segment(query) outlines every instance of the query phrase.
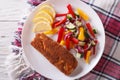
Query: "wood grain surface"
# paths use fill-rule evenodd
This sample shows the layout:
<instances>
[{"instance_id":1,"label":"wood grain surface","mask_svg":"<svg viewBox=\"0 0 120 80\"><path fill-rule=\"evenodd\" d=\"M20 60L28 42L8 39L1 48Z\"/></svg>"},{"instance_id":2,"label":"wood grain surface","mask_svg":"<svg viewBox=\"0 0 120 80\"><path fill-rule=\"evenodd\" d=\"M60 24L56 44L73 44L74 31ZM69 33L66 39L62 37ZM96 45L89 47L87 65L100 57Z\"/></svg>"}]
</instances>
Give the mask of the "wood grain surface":
<instances>
[{"instance_id":1,"label":"wood grain surface","mask_svg":"<svg viewBox=\"0 0 120 80\"><path fill-rule=\"evenodd\" d=\"M13 34L17 27L17 24L18 22L22 17L25 13L26 11L29 7L30 6L26 3L27 1L25 0L0 0L0 80L9 80L9 78L5 68L4 63L6 59L6 57L9 53L10 54L9 48L10 44L10 42L11 42L13 38Z\"/></svg>"}]
</instances>

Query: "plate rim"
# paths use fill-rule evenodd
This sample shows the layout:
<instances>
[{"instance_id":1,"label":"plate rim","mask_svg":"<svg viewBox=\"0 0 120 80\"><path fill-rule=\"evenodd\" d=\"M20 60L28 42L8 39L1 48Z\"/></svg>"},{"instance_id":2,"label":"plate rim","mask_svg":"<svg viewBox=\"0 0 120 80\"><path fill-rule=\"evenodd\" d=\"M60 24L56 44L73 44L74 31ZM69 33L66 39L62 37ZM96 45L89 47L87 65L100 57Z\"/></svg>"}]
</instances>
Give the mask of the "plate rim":
<instances>
[{"instance_id":1,"label":"plate rim","mask_svg":"<svg viewBox=\"0 0 120 80\"><path fill-rule=\"evenodd\" d=\"M105 34L104 27L101 28L103 28L104 36L103 35L104 39L103 43L104 45L101 52L102 52L100 56L99 57L98 61L96 63L91 69L91 70L90 70L85 74L81 75L83 76L87 74L95 67L100 60L101 56L102 57L105 46ZM22 48L24 44L23 43L23 39L24 41L23 37L24 33L24 27L23 27L21 38ZM27 25L28 24L26 24L29 18L29 16L31 16L33 14L33 10L32 13L29 15L25 22L24 26ZM89 6L92 10L93 10L96 15L97 15L100 22L101 24L102 22L100 18L96 12ZM30 63L28 59L25 54L24 52L24 54L28 61L27 63L29 64ZM35 10L39 7L40 7L41 4L39 4L34 10ZM85 6L88 6L87 4L86 4L81 1L79 1L83 4L85 4ZM42 3L43 4L47 2L52 0L49 0ZM26 51L24 49L23 47L23 51ZM34 12L35 12L36 11L34 11ZM102 25L103 27L103 24ZM32 68L32 65L31 66Z\"/></svg>"}]
</instances>

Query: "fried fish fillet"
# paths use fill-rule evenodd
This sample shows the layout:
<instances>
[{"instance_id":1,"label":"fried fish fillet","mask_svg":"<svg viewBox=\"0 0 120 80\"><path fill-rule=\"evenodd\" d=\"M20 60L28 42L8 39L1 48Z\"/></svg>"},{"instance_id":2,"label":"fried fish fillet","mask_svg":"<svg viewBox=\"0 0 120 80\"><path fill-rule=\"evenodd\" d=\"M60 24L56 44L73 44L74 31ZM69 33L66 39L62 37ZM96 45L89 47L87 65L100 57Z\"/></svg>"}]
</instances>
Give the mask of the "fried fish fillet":
<instances>
[{"instance_id":1,"label":"fried fish fillet","mask_svg":"<svg viewBox=\"0 0 120 80\"><path fill-rule=\"evenodd\" d=\"M57 67L55 68L57 68L66 75L70 75L74 70L77 66L78 64L78 63L74 56L66 49L58 43L54 41L50 38L45 35L46 34L40 33L38 35L37 33L34 39L31 43L32 46L40 52L43 56L47 58L47 60L55 66Z\"/></svg>"}]
</instances>

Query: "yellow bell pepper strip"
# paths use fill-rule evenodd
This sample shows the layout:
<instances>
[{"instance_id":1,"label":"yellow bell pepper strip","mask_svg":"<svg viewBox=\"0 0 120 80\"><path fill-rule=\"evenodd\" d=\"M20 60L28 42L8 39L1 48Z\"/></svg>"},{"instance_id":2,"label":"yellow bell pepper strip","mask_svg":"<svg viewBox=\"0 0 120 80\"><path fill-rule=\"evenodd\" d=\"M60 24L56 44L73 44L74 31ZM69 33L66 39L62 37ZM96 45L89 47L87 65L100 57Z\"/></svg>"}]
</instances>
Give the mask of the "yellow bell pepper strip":
<instances>
[{"instance_id":1,"label":"yellow bell pepper strip","mask_svg":"<svg viewBox=\"0 0 120 80\"><path fill-rule=\"evenodd\" d=\"M86 23L86 26L88 30L92 37L93 36L95 39L95 35L93 30L90 24L91 23Z\"/></svg>"},{"instance_id":2,"label":"yellow bell pepper strip","mask_svg":"<svg viewBox=\"0 0 120 80\"><path fill-rule=\"evenodd\" d=\"M68 4L67 6L69 13L70 14L71 14L73 18L75 18L75 14L72 8L71 4Z\"/></svg>"},{"instance_id":3,"label":"yellow bell pepper strip","mask_svg":"<svg viewBox=\"0 0 120 80\"><path fill-rule=\"evenodd\" d=\"M78 36L78 40L83 41L85 40L84 29L83 27L80 27L80 31Z\"/></svg>"},{"instance_id":4,"label":"yellow bell pepper strip","mask_svg":"<svg viewBox=\"0 0 120 80\"><path fill-rule=\"evenodd\" d=\"M71 43L71 36L73 33L69 31L68 30L64 36L65 44L67 49L70 50L71 46L72 46Z\"/></svg>"},{"instance_id":5,"label":"yellow bell pepper strip","mask_svg":"<svg viewBox=\"0 0 120 80\"><path fill-rule=\"evenodd\" d=\"M90 57L92 52L90 51L92 50L88 50L86 54L86 59L85 60L87 64L90 63Z\"/></svg>"},{"instance_id":6,"label":"yellow bell pepper strip","mask_svg":"<svg viewBox=\"0 0 120 80\"><path fill-rule=\"evenodd\" d=\"M77 8L77 11L79 15L80 16L86 21L90 20L89 19L89 16L82 10L79 8Z\"/></svg>"},{"instance_id":7,"label":"yellow bell pepper strip","mask_svg":"<svg viewBox=\"0 0 120 80\"><path fill-rule=\"evenodd\" d=\"M60 45L65 45L65 41L63 40L61 40Z\"/></svg>"},{"instance_id":8,"label":"yellow bell pepper strip","mask_svg":"<svg viewBox=\"0 0 120 80\"><path fill-rule=\"evenodd\" d=\"M58 35L57 42L60 43L63 37L65 29L64 27L61 27L59 31L58 30Z\"/></svg>"},{"instance_id":9,"label":"yellow bell pepper strip","mask_svg":"<svg viewBox=\"0 0 120 80\"><path fill-rule=\"evenodd\" d=\"M88 44L85 44L83 48L84 48L84 59L86 59L86 53L87 53L86 49L88 48Z\"/></svg>"},{"instance_id":10,"label":"yellow bell pepper strip","mask_svg":"<svg viewBox=\"0 0 120 80\"><path fill-rule=\"evenodd\" d=\"M45 31L44 34L48 35L49 34L56 34L58 31L58 29L54 28L56 29L53 29L49 31Z\"/></svg>"}]
</instances>

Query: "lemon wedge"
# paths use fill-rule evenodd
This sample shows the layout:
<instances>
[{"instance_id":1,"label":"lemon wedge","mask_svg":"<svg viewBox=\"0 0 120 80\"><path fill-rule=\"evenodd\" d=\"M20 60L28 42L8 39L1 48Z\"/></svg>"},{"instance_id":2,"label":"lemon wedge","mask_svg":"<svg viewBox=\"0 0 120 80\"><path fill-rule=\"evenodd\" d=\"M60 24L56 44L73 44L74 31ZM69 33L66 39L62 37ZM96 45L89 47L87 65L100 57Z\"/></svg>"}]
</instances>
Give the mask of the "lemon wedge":
<instances>
[{"instance_id":1,"label":"lemon wedge","mask_svg":"<svg viewBox=\"0 0 120 80\"><path fill-rule=\"evenodd\" d=\"M43 21L47 22L47 23L51 24L50 20L47 18L40 16L42 17L36 17L33 19L33 23L37 23Z\"/></svg>"},{"instance_id":2,"label":"lemon wedge","mask_svg":"<svg viewBox=\"0 0 120 80\"><path fill-rule=\"evenodd\" d=\"M51 24L53 23L53 19L52 16L48 15L50 14L45 11L39 11L35 16L34 18L43 17L49 20Z\"/></svg>"},{"instance_id":3,"label":"lemon wedge","mask_svg":"<svg viewBox=\"0 0 120 80\"><path fill-rule=\"evenodd\" d=\"M45 11L51 15L54 20L56 13L53 7L49 4L45 4L41 6L39 10L40 12L41 10Z\"/></svg>"},{"instance_id":4,"label":"lemon wedge","mask_svg":"<svg viewBox=\"0 0 120 80\"><path fill-rule=\"evenodd\" d=\"M37 32L41 32L48 31L52 30L52 24L53 24L56 13L53 7L49 4L44 4L40 6L37 12L34 16L33 20L32 20L34 24L33 30L32 31L36 33Z\"/></svg>"},{"instance_id":5,"label":"lemon wedge","mask_svg":"<svg viewBox=\"0 0 120 80\"><path fill-rule=\"evenodd\" d=\"M39 21L38 23L34 24L33 31L33 32L37 33L36 32L48 31L53 29L52 28L50 24L48 22L44 21Z\"/></svg>"}]
</instances>

